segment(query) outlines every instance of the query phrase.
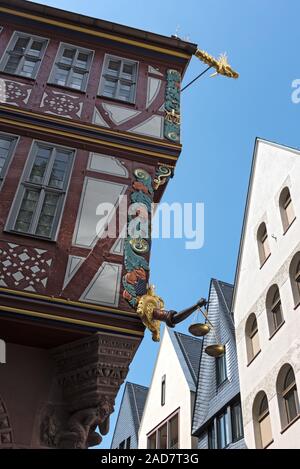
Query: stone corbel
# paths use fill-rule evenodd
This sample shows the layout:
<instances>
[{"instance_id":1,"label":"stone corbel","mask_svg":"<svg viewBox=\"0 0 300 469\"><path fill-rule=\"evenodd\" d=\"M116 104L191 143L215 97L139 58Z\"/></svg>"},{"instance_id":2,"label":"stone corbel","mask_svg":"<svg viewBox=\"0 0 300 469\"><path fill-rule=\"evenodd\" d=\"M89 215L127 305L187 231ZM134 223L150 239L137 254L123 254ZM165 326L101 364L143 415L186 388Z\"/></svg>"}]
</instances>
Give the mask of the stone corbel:
<instances>
[{"instance_id":1,"label":"stone corbel","mask_svg":"<svg viewBox=\"0 0 300 469\"><path fill-rule=\"evenodd\" d=\"M101 444L102 436L109 432L109 418L114 409L115 397L128 372L129 365L139 344L139 339L114 335L97 333L93 336L88 337L55 349L52 353L57 366L57 380L61 384L66 411L66 417L55 437L56 447L66 449L85 449Z\"/></svg>"}]
</instances>

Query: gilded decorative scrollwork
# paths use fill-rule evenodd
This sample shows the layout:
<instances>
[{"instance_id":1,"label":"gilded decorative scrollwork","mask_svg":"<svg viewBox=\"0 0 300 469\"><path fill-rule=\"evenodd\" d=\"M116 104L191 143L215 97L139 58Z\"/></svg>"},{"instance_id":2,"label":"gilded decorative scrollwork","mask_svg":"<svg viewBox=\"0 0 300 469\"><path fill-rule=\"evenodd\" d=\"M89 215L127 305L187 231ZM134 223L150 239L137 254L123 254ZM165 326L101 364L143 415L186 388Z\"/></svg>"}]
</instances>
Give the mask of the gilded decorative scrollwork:
<instances>
[{"instance_id":1,"label":"gilded decorative scrollwork","mask_svg":"<svg viewBox=\"0 0 300 469\"><path fill-rule=\"evenodd\" d=\"M143 323L152 333L152 339L157 342L160 341L160 321L153 318L153 314L155 310L163 310L164 306L164 302L161 297L157 296L154 291L154 287L150 286L148 289L146 294L139 298L137 306L137 313L140 317Z\"/></svg>"},{"instance_id":2,"label":"gilded decorative scrollwork","mask_svg":"<svg viewBox=\"0 0 300 469\"><path fill-rule=\"evenodd\" d=\"M153 181L153 186L156 191L160 186L165 184L169 179L171 177L173 177L173 168L163 165L159 165L157 169L156 170L156 175Z\"/></svg>"}]
</instances>

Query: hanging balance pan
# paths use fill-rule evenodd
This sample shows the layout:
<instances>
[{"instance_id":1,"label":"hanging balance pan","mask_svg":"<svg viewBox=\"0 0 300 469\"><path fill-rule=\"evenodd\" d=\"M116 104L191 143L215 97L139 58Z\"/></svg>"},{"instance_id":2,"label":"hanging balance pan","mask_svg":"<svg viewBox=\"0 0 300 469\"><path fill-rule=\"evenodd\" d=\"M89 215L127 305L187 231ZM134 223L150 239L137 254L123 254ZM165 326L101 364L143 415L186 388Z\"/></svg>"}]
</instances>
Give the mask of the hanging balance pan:
<instances>
[{"instance_id":1,"label":"hanging balance pan","mask_svg":"<svg viewBox=\"0 0 300 469\"><path fill-rule=\"evenodd\" d=\"M204 336L210 332L211 328L209 324L205 323L195 323L191 325L188 330L189 330L190 334L197 337L200 337Z\"/></svg>"},{"instance_id":2,"label":"hanging balance pan","mask_svg":"<svg viewBox=\"0 0 300 469\"><path fill-rule=\"evenodd\" d=\"M217 358L222 356L225 352L225 346L221 344L212 344L214 345L207 346L205 350L205 351L209 356Z\"/></svg>"}]
</instances>

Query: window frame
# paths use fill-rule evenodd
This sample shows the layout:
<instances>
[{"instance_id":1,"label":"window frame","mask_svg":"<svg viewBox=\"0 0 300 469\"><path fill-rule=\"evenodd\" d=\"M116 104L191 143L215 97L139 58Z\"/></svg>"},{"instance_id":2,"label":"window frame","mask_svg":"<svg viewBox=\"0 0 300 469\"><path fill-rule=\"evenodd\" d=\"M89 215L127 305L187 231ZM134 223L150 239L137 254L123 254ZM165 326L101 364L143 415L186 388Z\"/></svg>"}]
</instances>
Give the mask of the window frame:
<instances>
[{"instance_id":1,"label":"window frame","mask_svg":"<svg viewBox=\"0 0 300 469\"><path fill-rule=\"evenodd\" d=\"M19 181L18 185L5 228L5 232L10 232L22 236L31 237L41 239L48 241L56 241L62 218L67 195L77 151L75 148L68 147L63 145L59 145L48 142L37 140L33 140L24 168L22 175ZM39 196L35 213L30 225L37 227L43 206L46 193L59 194L59 199L56 210L50 236L48 237L37 234L33 232L24 232L16 230L15 226L21 207L25 193L27 189L35 191L39 191ZM28 181L34 164L37 153L39 147L48 148L52 148L51 154L46 169L44 177L46 177L46 173L50 175L52 170L56 154L58 148L70 152L71 156L70 161L67 167L65 180L62 190L45 184L42 182L39 184Z\"/></svg>"},{"instance_id":2,"label":"window frame","mask_svg":"<svg viewBox=\"0 0 300 469\"><path fill-rule=\"evenodd\" d=\"M1 170L0 171L0 191L1 189L9 169L9 167L13 159L17 147L21 136L17 135L3 132L0 132L0 141L2 138L2 136L8 137L8 139L10 139L12 143L9 149L7 157L3 166Z\"/></svg>"},{"instance_id":3,"label":"window frame","mask_svg":"<svg viewBox=\"0 0 300 469\"><path fill-rule=\"evenodd\" d=\"M226 346L224 354L219 357L215 359L216 373L216 383L218 389L228 378L227 362L226 357ZM222 364L222 375L220 372L220 364Z\"/></svg>"},{"instance_id":4,"label":"window frame","mask_svg":"<svg viewBox=\"0 0 300 469\"><path fill-rule=\"evenodd\" d=\"M246 321L245 330L245 340L247 360L247 366L249 366L259 354L261 350L259 331L258 323L257 319L256 314L252 312L248 317ZM255 342L253 337L257 337L257 343L258 347L257 351L255 351L254 344Z\"/></svg>"},{"instance_id":5,"label":"window frame","mask_svg":"<svg viewBox=\"0 0 300 469\"><path fill-rule=\"evenodd\" d=\"M290 190L289 186L285 186L281 191L279 198L279 207L281 218L283 229L283 233L285 234L296 219L296 216L294 208L293 201ZM290 220L288 209L289 206L291 206L291 212L293 216L292 216Z\"/></svg>"},{"instance_id":6,"label":"window frame","mask_svg":"<svg viewBox=\"0 0 300 469\"><path fill-rule=\"evenodd\" d=\"M75 92L84 93L86 92L91 70L92 65L94 58L95 52L93 49L89 49L79 46L61 41L59 44L49 77L47 84L74 91ZM74 71L83 74L84 76L81 89L73 88L70 84ZM76 52L71 65L64 64L60 62L63 55L65 49L74 49ZM87 70L73 65L76 62L77 58L80 53L88 54L89 59L87 64L88 66ZM66 70L68 70L67 80L65 85L60 84L55 82L56 73L59 68Z\"/></svg>"},{"instance_id":7,"label":"window frame","mask_svg":"<svg viewBox=\"0 0 300 469\"><path fill-rule=\"evenodd\" d=\"M163 375L161 381L161 406L164 406L166 401L166 375Z\"/></svg>"},{"instance_id":8,"label":"window frame","mask_svg":"<svg viewBox=\"0 0 300 469\"><path fill-rule=\"evenodd\" d=\"M139 61L118 56L111 54L105 54L103 61L98 91L97 95L101 98L120 102L126 104L135 104L136 102L137 91L139 74ZM120 76L122 67L124 63L135 64L135 75L133 81L124 79L122 81L130 83L133 85L133 90L131 94L130 100L124 100L119 97L118 91L120 87L120 83L122 79ZM106 76L117 80L117 91L114 96L106 96L103 94L104 90ZM111 59L115 59L121 61L120 71L117 77L114 77L108 73L107 73L109 61Z\"/></svg>"},{"instance_id":9,"label":"window frame","mask_svg":"<svg viewBox=\"0 0 300 469\"><path fill-rule=\"evenodd\" d=\"M234 443L240 440L244 437L243 421L242 412L242 408L241 403L242 402L238 401L233 403L230 407L231 425L231 430L232 442ZM234 417L234 411L237 407L239 410L239 419L238 417L241 433L238 432L238 426L235 425L236 421Z\"/></svg>"},{"instance_id":10,"label":"window frame","mask_svg":"<svg viewBox=\"0 0 300 469\"><path fill-rule=\"evenodd\" d=\"M260 268L262 268L265 263L271 255L271 251L267 226L265 222L261 222L257 230L257 233L256 237L257 241L258 249L260 264Z\"/></svg>"},{"instance_id":11,"label":"window frame","mask_svg":"<svg viewBox=\"0 0 300 469\"><path fill-rule=\"evenodd\" d=\"M230 442L230 430L229 426L230 424L229 419L228 410L227 407L224 411L217 415L216 419L216 423L217 448L220 449L224 449L229 446ZM224 430L224 446L221 446L221 434L220 429Z\"/></svg>"},{"instance_id":12,"label":"window frame","mask_svg":"<svg viewBox=\"0 0 300 469\"><path fill-rule=\"evenodd\" d=\"M262 449L264 449L270 445L273 440L272 431L272 427L268 400L267 395L264 393L261 398L259 405L257 420L259 433L260 442ZM263 439L262 424L268 417L269 421L270 431L272 437L270 440L264 443ZM267 408L262 411L262 405L265 401L266 403Z\"/></svg>"},{"instance_id":13,"label":"window frame","mask_svg":"<svg viewBox=\"0 0 300 469\"><path fill-rule=\"evenodd\" d=\"M298 395L296 381L294 371L291 367L287 372L285 376L284 383L284 388L282 392L282 396L284 404L285 411L287 419L287 424L289 424L298 416L300 412ZM291 394L293 398L296 411L296 415L295 416L291 416L290 408L288 398ZM288 376L292 371L293 375L293 382L288 385L286 385L286 381Z\"/></svg>"},{"instance_id":14,"label":"window frame","mask_svg":"<svg viewBox=\"0 0 300 469\"><path fill-rule=\"evenodd\" d=\"M15 30L13 33L8 43L0 61L0 71L6 74L14 76L18 76L26 79L35 80L39 71L41 65L45 55L45 53L51 39L44 37L30 34L30 33ZM39 58L32 56L28 56L36 60L36 64L34 70L33 76L29 77L25 75L20 73L23 66L24 60L26 56L26 52L34 40L44 42L41 50L41 54ZM20 63L18 64L17 69L14 73L5 71L5 68L11 55L14 55L13 50L19 38L23 38L25 37L30 39L24 54L14 54L21 57Z\"/></svg>"},{"instance_id":15,"label":"window frame","mask_svg":"<svg viewBox=\"0 0 300 469\"><path fill-rule=\"evenodd\" d=\"M282 304L279 290L278 287L274 293L271 306L271 312L272 316L271 316L274 329L273 333L274 332L276 332L280 327L283 323L284 321L282 309ZM282 319L278 322L278 316ZM276 311L277 307L278 308L280 309Z\"/></svg>"},{"instance_id":16,"label":"window frame","mask_svg":"<svg viewBox=\"0 0 300 469\"><path fill-rule=\"evenodd\" d=\"M154 439L154 435L155 437L155 448L151 448L154 449L161 449L159 433L163 428L165 425L167 429L167 448L165 449L172 449L170 443L171 443L171 438L170 423L172 419L177 418L177 448L172 447L174 448L173 449L180 449L180 408L179 408L172 413L151 431L147 433L146 438L147 436L147 449L151 449L149 443L150 439Z\"/></svg>"}]
</instances>

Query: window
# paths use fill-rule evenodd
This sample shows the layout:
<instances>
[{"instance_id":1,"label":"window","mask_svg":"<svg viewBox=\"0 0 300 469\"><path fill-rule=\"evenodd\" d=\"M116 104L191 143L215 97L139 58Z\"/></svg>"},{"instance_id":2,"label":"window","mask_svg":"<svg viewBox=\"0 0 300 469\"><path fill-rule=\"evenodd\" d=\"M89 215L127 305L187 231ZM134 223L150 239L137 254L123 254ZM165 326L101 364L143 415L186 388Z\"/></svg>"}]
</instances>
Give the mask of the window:
<instances>
[{"instance_id":1,"label":"window","mask_svg":"<svg viewBox=\"0 0 300 469\"><path fill-rule=\"evenodd\" d=\"M90 50L79 48L71 45L61 44L58 51L50 80L51 83L66 87L72 88L76 90L85 91L87 84L90 69L91 65L93 52Z\"/></svg>"},{"instance_id":2,"label":"window","mask_svg":"<svg viewBox=\"0 0 300 469\"><path fill-rule=\"evenodd\" d=\"M296 418L299 414L299 403L296 383L295 380L295 375L292 367L288 363L281 368L281 369L278 375L277 382L277 391L279 408L281 419L282 428L284 428Z\"/></svg>"},{"instance_id":3,"label":"window","mask_svg":"<svg viewBox=\"0 0 300 469\"><path fill-rule=\"evenodd\" d=\"M21 233L51 239L55 237L56 231L62 211L64 198L68 184L73 159L74 155L74 151L63 147L57 147L47 144L36 142L33 146L31 154L28 161L24 172L23 179L20 185L12 214L9 223L9 229Z\"/></svg>"},{"instance_id":4,"label":"window","mask_svg":"<svg viewBox=\"0 0 300 469\"><path fill-rule=\"evenodd\" d=\"M147 449L156 449L156 433L154 433L148 437L147 442Z\"/></svg>"},{"instance_id":5,"label":"window","mask_svg":"<svg viewBox=\"0 0 300 469\"><path fill-rule=\"evenodd\" d=\"M214 421L213 421L208 428L208 449L216 449L215 429L215 426Z\"/></svg>"},{"instance_id":6,"label":"window","mask_svg":"<svg viewBox=\"0 0 300 469\"><path fill-rule=\"evenodd\" d=\"M286 186L282 191L280 195L279 202L279 204L281 216L284 232L287 230L294 220L295 219L295 215L294 211L291 197L289 189Z\"/></svg>"},{"instance_id":7,"label":"window","mask_svg":"<svg viewBox=\"0 0 300 469\"><path fill-rule=\"evenodd\" d=\"M300 302L300 252L298 252L294 257L292 260L290 267L290 271L289 271L292 290L294 301L295 307L296 305L297 307Z\"/></svg>"},{"instance_id":8,"label":"window","mask_svg":"<svg viewBox=\"0 0 300 469\"><path fill-rule=\"evenodd\" d=\"M249 363L257 356L260 351L259 335L257 321L256 317L254 313L252 313L249 317L246 323L245 333L246 337L246 343L248 363Z\"/></svg>"},{"instance_id":9,"label":"window","mask_svg":"<svg viewBox=\"0 0 300 469\"><path fill-rule=\"evenodd\" d=\"M17 139L17 137L5 134L0 134L0 187L2 183L8 168L9 163L15 147Z\"/></svg>"},{"instance_id":10,"label":"window","mask_svg":"<svg viewBox=\"0 0 300 469\"><path fill-rule=\"evenodd\" d=\"M207 428L208 449L222 449L226 448L231 444L243 438L243 426L240 400L234 400L227 406L222 409L210 423Z\"/></svg>"},{"instance_id":11,"label":"window","mask_svg":"<svg viewBox=\"0 0 300 469\"><path fill-rule=\"evenodd\" d=\"M162 378L161 385L161 406L163 406L165 405L166 389L166 376L165 374Z\"/></svg>"},{"instance_id":12,"label":"window","mask_svg":"<svg viewBox=\"0 0 300 469\"><path fill-rule=\"evenodd\" d=\"M147 449L179 449L179 413L177 412L171 416L165 421L154 431L148 436L147 441Z\"/></svg>"},{"instance_id":13,"label":"window","mask_svg":"<svg viewBox=\"0 0 300 469\"><path fill-rule=\"evenodd\" d=\"M263 449L267 447L273 441L271 423L268 404L268 400L266 394L261 390L256 397L254 401L253 408L253 419L255 438L256 444L256 448Z\"/></svg>"},{"instance_id":14,"label":"window","mask_svg":"<svg viewBox=\"0 0 300 469\"><path fill-rule=\"evenodd\" d=\"M225 412L217 417L217 439L218 449L224 449L229 443L229 435L228 420L228 416L227 412Z\"/></svg>"},{"instance_id":15,"label":"window","mask_svg":"<svg viewBox=\"0 0 300 469\"><path fill-rule=\"evenodd\" d=\"M216 378L217 386L220 386L227 378L226 356L226 354L225 353L220 357L216 358Z\"/></svg>"},{"instance_id":16,"label":"window","mask_svg":"<svg viewBox=\"0 0 300 469\"><path fill-rule=\"evenodd\" d=\"M262 223L259 228L257 234L257 238L259 254L260 263L261 267L271 254L269 246L267 230L266 225L265 223Z\"/></svg>"},{"instance_id":17,"label":"window","mask_svg":"<svg viewBox=\"0 0 300 469\"><path fill-rule=\"evenodd\" d=\"M113 98L132 103L135 99L136 84L137 76L137 62L113 56L106 56L103 69L100 85L100 89L99 93L104 97Z\"/></svg>"},{"instance_id":18,"label":"window","mask_svg":"<svg viewBox=\"0 0 300 469\"><path fill-rule=\"evenodd\" d=\"M233 442L240 440L243 436L243 430L242 413L240 401L231 406L231 416L232 434L232 438Z\"/></svg>"},{"instance_id":19,"label":"window","mask_svg":"<svg viewBox=\"0 0 300 469\"><path fill-rule=\"evenodd\" d=\"M178 414L176 414L169 422L169 449L178 449L179 438L178 431L179 426L178 423Z\"/></svg>"},{"instance_id":20,"label":"window","mask_svg":"<svg viewBox=\"0 0 300 469\"><path fill-rule=\"evenodd\" d=\"M25 33L15 32L8 46L1 63L1 70L10 74L19 75L31 78L35 78L36 76L42 59L48 42L48 40L40 37L30 35Z\"/></svg>"},{"instance_id":21,"label":"window","mask_svg":"<svg viewBox=\"0 0 300 469\"><path fill-rule=\"evenodd\" d=\"M130 449L131 445L131 437L128 437L126 440L126 449Z\"/></svg>"},{"instance_id":22,"label":"window","mask_svg":"<svg viewBox=\"0 0 300 469\"><path fill-rule=\"evenodd\" d=\"M279 328L283 323L283 317L282 308L279 290L277 285L273 285L270 289L267 295L266 305L268 320L270 335L273 335Z\"/></svg>"}]
</instances>

